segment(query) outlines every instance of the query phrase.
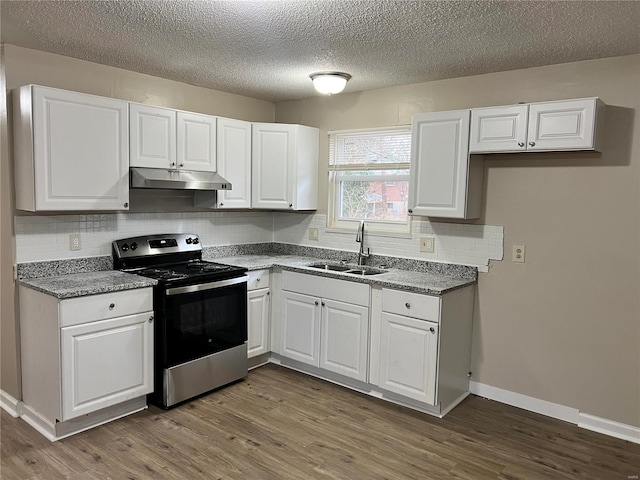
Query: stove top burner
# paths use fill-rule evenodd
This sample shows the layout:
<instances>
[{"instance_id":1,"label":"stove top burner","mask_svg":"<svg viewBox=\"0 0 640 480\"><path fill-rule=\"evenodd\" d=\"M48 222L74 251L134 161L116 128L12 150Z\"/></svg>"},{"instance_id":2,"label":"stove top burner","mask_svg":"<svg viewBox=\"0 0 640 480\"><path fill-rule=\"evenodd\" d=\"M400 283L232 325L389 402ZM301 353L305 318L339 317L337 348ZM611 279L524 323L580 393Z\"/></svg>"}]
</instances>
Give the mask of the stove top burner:
<instances>
[{"instance_id":1,"label":"stove top burner","mask_svg":"<svg viewBox=\"0 0 640 480\"><path fill-rule=\"evenodd\" d=\"M233 268L232 266L210 262L202 261L195 261L187 264L187 270L197 270L201 272L209 272L224 271L229 270Z\"/></svg>"},{"instance_id":2,"label":"stove top burner","mask_svg":"<svg viewBox=\"0 0 640 480\"><path fill-rule=\"evenodd\" d=\"M247 271L239 267L211 262L197 260L187 262L142 269L135 272L140 275L162 281L171 282L183 280L204 281L210 278L217 278L221 275Z\"/></svg>"},{"instance_id":3,"label":"stove top burner","mask_svg":"<svg viewBox=\"0 0 640 480\"><path fill-rule=\"evenodd\" d=\"M189 274L183 273L179 273L175 271L170 269L150 268L151 269L146 269L139 272L140 275L160 280L177 280L187 278Z\"/></svg>"}]
</instances>

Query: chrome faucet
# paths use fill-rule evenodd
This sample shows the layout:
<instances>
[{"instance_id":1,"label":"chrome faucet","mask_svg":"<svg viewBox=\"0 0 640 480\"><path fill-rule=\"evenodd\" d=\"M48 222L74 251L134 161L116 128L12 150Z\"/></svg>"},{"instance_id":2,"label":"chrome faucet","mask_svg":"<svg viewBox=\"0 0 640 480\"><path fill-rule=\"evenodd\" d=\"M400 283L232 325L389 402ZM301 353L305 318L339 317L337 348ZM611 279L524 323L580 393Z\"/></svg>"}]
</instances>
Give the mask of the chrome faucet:
<instances>
[{"instance_id":1,"label":"chrome faucet","mask_svg":"<svg viewBox=\"0 0 640 480\"><path fill-rule=\"evenodd\" d=\"M366 259L370 257L370 250L371 249L367 248L367 253L364 253L364 220L362 220L359 225L356 236L356 242L360 243L360 246L358 254L358 259L357 263L361 266L365 264Z\"/></svg>"}]
</instances>

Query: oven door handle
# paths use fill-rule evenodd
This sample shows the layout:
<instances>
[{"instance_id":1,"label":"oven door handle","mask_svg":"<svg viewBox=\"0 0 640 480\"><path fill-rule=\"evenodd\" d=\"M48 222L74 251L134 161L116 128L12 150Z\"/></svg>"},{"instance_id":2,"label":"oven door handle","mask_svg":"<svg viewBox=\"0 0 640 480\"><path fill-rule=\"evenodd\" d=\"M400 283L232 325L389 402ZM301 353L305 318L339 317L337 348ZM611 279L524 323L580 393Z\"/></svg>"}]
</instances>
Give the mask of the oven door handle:
<instances>
[{"instance_id":1,"label":"oven door handle","mask_svg":"<svg viewBox=\"0 0 640 480\"><path fill-rule=\"evenodd\" d=\"M243 283L247 283L249 277L245 275L240 277L219 281L192 285L167 289L164 293L168 296L209 290Z\"/></svg>"}]
</instances>

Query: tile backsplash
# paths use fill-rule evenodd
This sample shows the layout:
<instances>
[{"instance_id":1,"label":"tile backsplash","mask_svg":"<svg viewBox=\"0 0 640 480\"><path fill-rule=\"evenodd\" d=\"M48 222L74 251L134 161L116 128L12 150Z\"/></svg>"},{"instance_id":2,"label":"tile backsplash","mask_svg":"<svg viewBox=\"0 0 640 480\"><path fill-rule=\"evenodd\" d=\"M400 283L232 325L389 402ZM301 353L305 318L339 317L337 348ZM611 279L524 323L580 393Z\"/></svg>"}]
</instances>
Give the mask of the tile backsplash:
<instances>
[{"instance_id":1,"label":"tile backsplash","mask_svg":"<svg viewBox=\"0 0 640 480\"><path fill-rule=\"evenodd\" d=\"M154 213L126 213L79 215L15 216L16 258L17 263L111 255L111 242L116 239L142 235L181 232L198 234L204 246L214 246L253 243L275 242L356 252L359 246L355 241L355 232L339 232L326 230L326 214L296 214L288 212L221 212ZM411 237L403 238L369 235L365 235L365 244L374 254L476 266L481 271L486 271L490 259L501 260L503 256L503 227L498 226L437 223L413 220ZM435 236L435 253L419 252L419 239L421 235ZM80 234L81 249L76 251L70 249L70 234ZM308 230L311 225L318 228L318 240L309 240Z\"/></svg>"}]
</instances>

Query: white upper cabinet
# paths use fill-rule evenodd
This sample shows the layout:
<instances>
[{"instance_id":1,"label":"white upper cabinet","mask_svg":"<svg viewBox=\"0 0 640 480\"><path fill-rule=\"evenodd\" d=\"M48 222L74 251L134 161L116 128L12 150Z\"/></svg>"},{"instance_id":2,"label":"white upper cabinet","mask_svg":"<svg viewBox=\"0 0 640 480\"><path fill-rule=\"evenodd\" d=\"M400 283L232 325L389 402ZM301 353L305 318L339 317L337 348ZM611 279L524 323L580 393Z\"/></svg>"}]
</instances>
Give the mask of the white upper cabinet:
<instances>
[{"instance_id":1,"label":"white upper cabinet","mask_svg":"<svg viewBox=\"0 0 640 480\"><path fill-rule=\"evenodd\" d=\"M139 104L130 104L130 166L135 167L183 169L199 171L216 171L216 117Z\"/></svg>"},{"instance_id":2,"label":"white upper cabinet","mask_svg":"<svg viewBox=\"0 0 640 480\"><path fill-rule=\"evenodd\" d=\"M28 85L14 90L15 175L16 179L16 209L36 211L101 210L125 210L129 209L128 114L128 104L124 101L44 87Z\"/></svg>"},{"instance_id":3,"label":"white upper cabinet","mask_svg":"<svg viewBox=\"0 0 640 480\"><path fill-rule=\"evenodd\" d=\"M216 208L251 208L251 123L243 121L224 118L219 118L217 126L217 153L218 173L232 184L232 190L218 190Z\"/></svg>"},{"instance_id":4,"label":"white upper cabinet","mask_svg":"<svg viewBox=\"0 0 640 480\"><path fill-rule=\"evenodd\" d=\"M175 110L136 104L130 104L130 166L135 167L162 168L176 168L176 114Z\"/></svg>"},{"instance_id":5,"label":"white upper cabinet","mask_svg":"<svg viewBox=\"0 0 640 480\"><path fill-rule=\"evenodd\" d=\"M511 106L471 109L471 123L470 144L469 148L471 153L510 152L525 151L527 139L528 105L515 105Z\"/></svg>"},{"instance_id":6,"label":"white upper cabinet","mask_svg":"<svg viewBox=\"0 0 640 480\"><path fill-rule=\"evenodd\" d=\"M200 171L216 171L216 141L217 137L216 126L216 117L184 112L177 112L177 157L178 167L189 170Z\"/></svg>"},{"instance_id":7,"label":"white upper cabinet","mask_svg":"<svg viewBox=\"0 0 640 480\"><path fill-rule=\"evenodd\" d=\"M471 158L469 154L469 136L470 110L423 113L414 115L412 121L412 137L409 203L409 214L414 215L454 218L476 218L480 215L483 167L482 158Z\"/></svg>"},{"instance_id":8,"label":"white upper cabinet","mask_svg":"<svg viewBox=\"0 0 640 480\"><path fill-rule=\"evenodd\" d=\"M319 132L316 128L298 125L259 123L253 123L252 128L252 207L259 208L293 210L312 210L317 208L318 153L319 141Z\"/></svg>"},{"instance_id":9,"label":"white upper cabinet","mask_svg":"<svg viewBox=\"0 0 640 480\"><path fill-rule=\"evenodd\" d=\"M539 151L601 150L601 137L598 133L601 128L604 117L604 103L597 98L579 99L516 105L510 106L472 109L470 145L470 153L477 153Z\"/></svg>"}]
</instances>

